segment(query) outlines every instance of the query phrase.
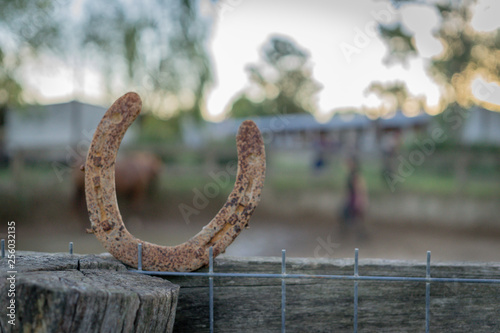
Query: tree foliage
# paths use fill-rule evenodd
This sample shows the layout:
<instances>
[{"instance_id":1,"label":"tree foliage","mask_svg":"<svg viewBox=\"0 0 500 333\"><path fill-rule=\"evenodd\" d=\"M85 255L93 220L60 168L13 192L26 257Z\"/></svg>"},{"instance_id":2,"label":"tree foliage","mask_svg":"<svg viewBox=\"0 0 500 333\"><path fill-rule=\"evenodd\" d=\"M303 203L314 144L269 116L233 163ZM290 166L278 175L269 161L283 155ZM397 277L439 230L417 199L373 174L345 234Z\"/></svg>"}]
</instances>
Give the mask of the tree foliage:
<instances>
[{"instance_id":1,"label":"tree foliage","mask_svg":"<svg viewBox=\"0 0 500 333\"><path fill-rule=\"evenodd\" d=\"M386 84L379 82L374 82L367 88L367 92L373 93L383 100L389 97L394 99L394 104L395 108L400 109L402 108L405 101L409 96L408 90L404 82L400 81L387 83Z\"/></svg>"},{"instance_id":2,"label":"tree foliage","mask_svg":"<svg viewBox=\"0 0 500 333\"><path fill-rule=\"evenodd\" d=\"M309 63L309 56L308 52L286 37L280 36L274 36L263 47L261 53L263 62L248 65L247 70L253 89L257 91L256 94L265 97L259 101L254 101L244 93L232 106L231 115L237 117L256 115L268 115L278 113L297 113L312 112L316 110L314 96L320 89L320 85L313 79Z\"/></svg>"},{"instance_id":3,"label":"tree foliage","mask_svg":"<svg viewBox=\"0 0 500 333\"><path fill-rule=\"evenodd\" d=\"M20 80L18 70L26 59L36 58L39 54L45 51L62 51L60 40L62 28L62 21L57 18L57 12L63 4L55 0L21 0L17 1L0 1L0 109L4 109L8 106L15 106L23 104L23 84Z\"/></svg>"},{"instance_id":4,"label":"tree foliage","mask_svg":"<svg viewBox=\"0 0 500 333\"><path fill-rule=\"evenodd\" d=\"M388 46L390 51L389 55L384 60L389 64L398 62L405 63L408 57L413 56L417 56L418 52L412 42L412 36L407 34L401 23L398 23L394 26L388 26L380 25L379 28L381 34L384 38Z\"/></svg>"},{"instance_id":5,"label":"tree foliage","mask_svg":"<svg viewBox=\"0 0 500 333\"><path fill-rule=\"evenodd\" d=\"M473 94L475 89L481 89L482 87L475 87L473 83L478 76L489 82L500 82L500 30L489 32L479 32L474 29L471 24L473 1L451 1L444 4L435 3L434 5L440 18L440 25L434 35L440 40L445 50L441 54L430 59L428 70L433 79L442 87L443 92L441 109L445 109L448 105L456 107L455 102L459 107L468 108L474 104L489 104L477 99ZM391 62L404 62L410 57L418 56L418 52L413 45L415 36L402 28L400 23L392 26L380 25L380 31L386 42L389 53L387 60ZM494 105L486 105L494 108Z\"/></svg>"},{"instance_id":6,"label":"tree foliage","mask_svg":"<svg viewBox=\"0 0 500 333\"><path fill-rule=\"evenodd\" d=\"M374 82L369 85L365 92L366 95L373 93L383 102L381 108L364 110L364 111L374 117L381 117L389 111L399 110L410 116L420 114L425 105L425 100L423 96L413 96L408 90L406 83L402 81L396 81L392 82Z\"/></svg>"},{"instance_id":7,"label":"tree foliage","mask_svg":"<svg viewBox=\"0 0 500 333\"><path fill-rule=\"evenodd\" d=\"M74 9L79 4L66 0L17 0L0 2L0 91L0 105L12 105L22 103L24 83L20 74L24 64L36 62L38 57L46 55L66 61L69 66L84 65L90 60L91 66L104 76L110 101L125 90L137 90L145 102L144 108L164 118L171 117L182 110L200 118L200 107L206 85L211 81L211 67L205 46L209 31L210 22L200 16L196 0L151 0L139 2L120 0L84 2L80 9ZM74 10L79 11L78 19L74 19Z\"/></svg>"},{"instance_id":8,"label":"tree foliage","mask_svg":"<svg viewBox=\"0 0 500 333\"><path fill-rule=\"evenodd\" d=\"M98 51L109 74L124 72L122 67L126 67L126 79L131 86L136 86L151 104L146 106L164 117L173 116L179 110L190 112L197 118L201 117L200 107L206 85L211 82L211 67L204 43L208 35L208 22L203 20L198 13L195 0L152 0L134 4L134 8L126 7L123 1L117 0L105 3L91 3L89 19L85 22L84 46L91 46Z\"/></svg>"}]
</instances>

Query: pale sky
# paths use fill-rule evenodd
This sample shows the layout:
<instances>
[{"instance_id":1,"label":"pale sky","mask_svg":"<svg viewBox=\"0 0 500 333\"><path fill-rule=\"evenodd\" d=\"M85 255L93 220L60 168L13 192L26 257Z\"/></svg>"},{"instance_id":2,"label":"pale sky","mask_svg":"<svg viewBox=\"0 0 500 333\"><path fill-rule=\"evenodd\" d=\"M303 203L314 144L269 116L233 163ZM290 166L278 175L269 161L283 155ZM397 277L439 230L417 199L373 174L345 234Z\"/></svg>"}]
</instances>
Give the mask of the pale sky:
<instances>
[{"instance_id":1,"label":"pale sky","mask_svg":"<svg viewBox=\"0 0 500 333\"><path fill-rule=\"evenodd\" d=\"M440 97L439 87L427 76L424 69L430 57L437 55L442 51L442 44L432 36L432 31L439 23L439 17L432 7L420 4L403 5L397 12L388 1L363 0L353 1L311 0L222 0L214 4L209 0L199 0L202 13L215 15L215 24L209 44L217 82L207 96L207 110L211 119L219 119L241 91L248 90L249 80L245 68L248 64L260 62L259 52L262 46L273 35L283 35L292 39L301 47L309 51L313 76L324 88L318 94L317 106L319 114L328 115L338 109L351 108L376 107L381 104L377 97L365 95L365 89L374 81L388 82L398 80L405 81L412 94L425 96L429 105L437 105ZM52 70L44 70L42 66L35 66L29 70L28 82L31 87L29 92L37 99L47 101L62 100L75 95L75 91L91 100L99 100L104 83L100 74L89 65L79 70L77 75L84 80L75 90L72 65L48 56L43 60ZM387 51L384 43L374 31L377 22L390 23L401 19L406 28L415 34L415 44L421 56L410 61L405 68L401 64L386 66L382 61ZM479 0L472 23L476 30L490 31L499 28L500 1L490 0ZM499 85L490 85L496 92L500 91ZM493 94L498 101L500 94Z\"/></svg>"},{"instance_id":2,"label":"pale sky","mask_svg":"<svg viewBox=\"0 0 500 333\"><path fill-rule=\"evenodd\" d=\"M425 74L423 69L426 59L412 60L407 70L400 65L387 68L381 62L386 53L386 47L374 31L377 22L390 23L398 19L398 13L386 2L366 0L341 3L327 0L314 0L306 2L298 0L279 1L253 0L233 1L234 5L223 11L213 37L212 49L217 75L217 85L208 99L207 104L208 111L215 115L225 110L236 93L248 86L248 77L244 70L245 65L259 60L259 49L271 34L278 34L292 37L298 44L310 52L314 78L323 86L318 97L319 112L328 113L337 108L361 107L365 105L376 106L379 100L365 96L364 91L372 81L381 79L385 81L404 80L414 94L425 94L436 104L438 99L438 88ZM439 48L433 48L428 54L433 55L439 52ZM428 10L420 10L421 15L431 16ZM422 38L430 38L424 34Z\"/></svg>"}]
</instances>

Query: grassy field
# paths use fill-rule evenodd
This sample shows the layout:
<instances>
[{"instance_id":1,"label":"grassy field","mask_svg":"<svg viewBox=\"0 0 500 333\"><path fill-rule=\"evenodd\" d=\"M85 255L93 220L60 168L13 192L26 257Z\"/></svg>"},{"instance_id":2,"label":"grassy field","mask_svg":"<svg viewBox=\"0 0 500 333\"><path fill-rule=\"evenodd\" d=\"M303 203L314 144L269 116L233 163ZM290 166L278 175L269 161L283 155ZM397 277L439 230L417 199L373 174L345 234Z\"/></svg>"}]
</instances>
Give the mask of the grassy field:
<instances>
[{"instance_id":1,"label":"grassy field","mask_svg":"<svg viewBox=\"0 0 500 333\"><path fill-rule=\"evenodd\" d=\"M71 218L71 212L73 193L73 186L70 173L59 179L50 165L26 166L22 173L15 177L9 169L0 169L0 219L5 221L13 219L30 219L34 216L50 220ZM370 196L412 193L437 196L479 199L500 199L500 178L495 174L468 174L465 183L459 182L453 173L443 173L423 166L415 170L412 174L396 185L393 193L381 174L379 166L375 162L363 164L362 171ZM266 189L278 193L309 193L330 191L338 193L344 193L347 170L342 161L333 161L320 172L314 172L307 159L290 162L288 157L279 158L274 157L268 164L267 176L265 185ZM216 184L217 194L211 202L220 207L231 190L234 183L234 175L224 182L216 182L207 171L198 165L186 165L173 171L172 167L162 174L154 192L155 196L150 196L147 211L155 212L164 211L175 202L182 200L188 202L193 200L195 191L204 192L209 184Z\"/></svg>"},{"instance_id":2,"label":"grassy field","mask_svg":"<svg viewBox=\"0 0 500 333\"><path fill-rule=\"evenodd\" d=\"M397 191L439 195L459 195L477 198L500 197L500 170L487 169L483 172L470 172L466 174L465 180L460 181L452 170L430 167L425 164L415 168L412 173L394 184L392 190L386 178L382 175L379 162L375 160L367 160L362 165L361 171L370 194L374 194ZM315 190L322 190L343 191L348 171L343 161L339 159L331 160L321 171L314 170L311 166L311 159L307 156L288 154L274 154L267 164L266 186L278 191ZM4 195L8 193L16 196L21 195L28 199L39 194L55 191L67 194L72 185L71 174L67 171L60 179L51 164L42 164L38 165L26 165L18 175L14 175L10 168L0 168L0 188ZM167 165L166 171L161 175L159 187L161 190L180 194L191 193L194 188L201 188L214 180L198 162L188 157L178 159L184 162ZM226 172L232 180L218 185L221 189L220 194L225 195L231 191L234 175ZM219 168L223 173L227 164L219 164Z\"/></svg>"},{"instance_id":3,"label":"grassy field","mask_svg":"<svg viewBox=\"0 0 500 333\"><path fill-rule=\"evenodd\" d=\"M424 164L415 168L411 175L401 177L401 181L395 183L392 189L387 180L382 174L380 164L377 160L369 160L362 163L361 171L370 194L388 193L397 191L448 196L453 195L459 195L477 198L500 197L500 170L493 170L489 169L485 172L480 173L474 172L467 173L465 181L460 181L451 169L445 170ZM348 171L344 162L339 159L331 161L321 172L316 172L312 169L310 161L306 159L301 161L285 155L272 160L269 171L270 175L266 185L272 187L277 190L284 191L306 189L330 189L334 191L343 191Z\"/></svg>"},{"instance_id":4,"label":"grassy field","mask_svg":"<svg viewBox=\"0 0 500 333\"><path fill-rule=\"evenodd\" d=\"M312 256L318 245L318 238L331 237L340 247L335 249L335 257L350 256L353 248L362 246L364 253L385 258L420 258L429 248L436 252L436 257L445 260L497 260L498 246L498 234L464 231L425 226L393 223L385 225L373 225L369 228L370 242L360 243L353 237L340 240L331 215L283 216L269 214L265 209L259 209L252 218L252 228L246 230L231 249L231 255L274 255L284 248L289 248L292 256ZM104 251L93 235L87 235L84 231L89 225L88 214L84 212L74 213L72 202L73 195L71 178L69 172L60 180L51 166L47 165L28 165L16 176L10 169L0 169L0 220L5 221L15 220L19 228L21 250L62 251L66 249L68 241L74 241L79 252L96 253ZM186 158L168 164L154 193L138 212L119 199L120 210L128 228L137 236L157 243L177 244L188 239L213 217L223 204L233 185L234 175L222 182L216 182L212 174L194 159ZM398 194L411 193L434 196L453 197L452 201L466 199L500 199L500 176L494 171L468 173L464 184L457 180L454 172L424 164L398 184L393 194L382 175L377 161L364 161L362 169L371 197L379 195L397 203ZM329 191L343 194L347 172L343 159L332 160L320 173L312 170L310 156L302 155L269 153L265 188L279 194L284 193L289 205L298 205L294 201L295 193L305 193L315 200ZM178 208L180 203L191 205L194 199L194 191L204 192L206 185L218 183L218 196L210 200L210 206L200 211L200 215L193 216L190 224L183 220ZM219 163L219 173L228 166L224 163Z\"/></svg>"}]
</instances>

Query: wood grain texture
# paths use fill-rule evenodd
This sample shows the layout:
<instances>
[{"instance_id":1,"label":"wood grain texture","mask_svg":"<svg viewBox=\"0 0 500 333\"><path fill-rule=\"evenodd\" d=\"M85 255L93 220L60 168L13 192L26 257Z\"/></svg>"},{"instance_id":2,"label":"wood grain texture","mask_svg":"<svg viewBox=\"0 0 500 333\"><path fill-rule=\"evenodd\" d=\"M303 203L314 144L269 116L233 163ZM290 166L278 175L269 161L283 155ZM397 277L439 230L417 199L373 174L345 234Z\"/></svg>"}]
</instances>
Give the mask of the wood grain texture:
<instances>
[{"instance_id":1,"label":"wood grain texture","mask_svg":"<svg viewBox=\"0 0 500 333\"><path fill-rule=\"evenodd\" d=\"M172 332L177 302L179 287L163 279L128 272L125 266L110 256L55 254L28 252L17 252L16 275L16 303L17 309L15 326L8 325L5 313L0 316L0 332ZM0 308L6 309L8 303L7 263L6 259L0 259Z\"/></svg>"},{"instance_id":2,"label":"wood grain texture","mask_svg":"<svg viewBox=\"0 0 500 333\"><path fill-rule=\"evenodd\" d=\"M215 278L215 332L279 332L281 320L281 279L233 278ZM289 279L286 286L286 332L352 332L353 318L353 282L329 280L297 280ZM431 332L500 332L500 285L444 283L431 283ZM360 332L423 332L425 328L425 283L405 282L371 282L361 281L359 285L358 328ZM169 277L170 281L181 286L174 332L208 332L208 278ZM500 278L500 263L437 263L432 265L431 272L432 277L478 278ZM359 275L396 276L412 276L425 277L425 263L419 262L378 260L360 260ZM288 259L287 264L287 273L353 275L353 260L302 259ZM215 272L281 273L281 262L279 258L226 258L215 259Z\"/></svg>"}]
</instances>

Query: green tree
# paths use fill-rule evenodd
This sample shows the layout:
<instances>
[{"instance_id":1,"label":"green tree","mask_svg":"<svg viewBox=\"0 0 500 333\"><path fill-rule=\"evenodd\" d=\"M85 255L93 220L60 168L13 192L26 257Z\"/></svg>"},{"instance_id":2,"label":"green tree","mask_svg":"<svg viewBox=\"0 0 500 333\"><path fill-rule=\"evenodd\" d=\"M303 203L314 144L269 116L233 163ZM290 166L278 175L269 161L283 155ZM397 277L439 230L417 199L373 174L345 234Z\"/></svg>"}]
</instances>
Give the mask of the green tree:
<instances>
[{"instance_id":1,"label":"green tree","mask_svg":"<svg viewBox=\"0 0 500 333\"><path fill-rule=\"evenodd\" d=\"M382 106L381 110L370 110L369 112L377 113L372 115L375 117L383 116L387 111L401 110L408 115L417 115L423 110L425 102L423 96L413 96L408 90L406 83L402 81L396 81L392 82L374 82L369 85L365 92L366 95L373 93L382 101Z\"/></svg>"},{"instance_id":2,"label":"green tree","mask_svg":"<svg viewBox=\"0 0 500 333\"><path fill-rule=\"evenodd\" d=\"M256 103L251 100L243 93L232 105L231 112L231 116L238 118L244 117L246 118L254 116L262 116L269 115L269 111L272 107L267 100L263 101L259 103Z\"/></svg>"},{"instance_id":3,"label":"green tree","mask_svg":"<svg viewBox=\"0 0 500 333\"><path fill-rule=\"evenodd\" d=\"M131 2L123 0L114 0L102 2L83 2L82 15L76 20L71 13L75 4L68 0L17 0L0 2L0 98L0 106L21 104L23 100L23 89L25 84L20 73L24 64L34 62L41 55L62 59L72 66L79 62L84 65L88 58L107 81L109 100L113 100L124 88L139 91L145 102L144 109L152 111L163 118L171 117L180 111L192 114L196 119L201 117L200 105L204 97L205 88L211 81L211 66L204 43L210 31L210 21L201 17L196 0L153 0L142 2Z\"/></svg>"},{"instance_id":4,"label":"green tree","mask_svg":"<svg viewBox=\"0 0 500 333\"><path fill-rule=\"evenodd\" d=\"M128 85L136 87L150 104L144 106L165 118L173 116L180 110L190 113L197 119L201 118L201 106L205 88L212 80L211 66L204 44L209 32L209 22L199 16L196 0L154 0L125 6L124 1L117 0L109 2L89 3L90 14L85 24L84 46L97 50L110 80L107 86L112 87L112 78L117 76L128 81ZM127 68L124 76L123 67Z\"/></svg>"},{"instance_id":5,"label":"green tree","mask_svg":"<svg viewBox=\"0 0 500 333\"><path fill-rule=\"evenodd\" d=\"M16 1L0 1L0 8L0 126L0 161L3 156L4 142L4 128L7 109L11 107L19 107L25 103L23 92L23 83L20 77L20 68L28 61L36 60L38 56L44 52L61 52L63 48L60 42L62 20L57 14L58 10L66 4L54 0L20 0Z\"/></svg>"},{"instance_id":6,"label":"green tree","mask_svg":"<svg viewBox=\"0 0 500 333\"><path fill-rule=\"evenodd\" d=\"M309 54L290 39L280 36L274 36L263 47L261 52L263 61L257 64L252 64L246 67L251 82L264 98L261 102L252 102L246 93L239 97L233 105L231 114L233 116L268 115L278 113L295 113L312 112L316 111L314 96L320 89L320 85L313 79L309 63Z\"/></svg>"},{"instance_id":7,"label":"green tree","mask_svg":"<svg viewBox=\"0 0 500 333\"><path fill-rule=\"evenodd\" d=\"M477 32L471 25L472 7L476 2L466 1L451 1L444 4L435 4L429 6L435 6L441 21L434 35L443 43L444 51L439 55L430 59L428 71L431 76L443 89L444 94L441 108L445 109L449 106L456 110L456 107L467 108L478 103L491 108L498 109L497 105L488 105L474 96L473 92L484 87L476 87L472 84L474 79L479 75L485 80L491 82L500 82L500 61L498 61L500 45L500 30L489 32ZM394 26L380 26L380 31L387 44L388 52L387 61L403 62L410 57L418 56L418 52L413 45L413 35L406 30L401 28L401 23Z\"/></svg>"},{"instance_id":8,"label":"green tree","mask_svg":"<svg viewBox=\"0 0 500 333\"><path fill-rule=\"evenodd\" d=\"M19 77L19 70L26 61L31 61L44 52L61 52L63 49L61 41L61 35L63 20L57 13L66 4L59 0L20 0L18 1L0 1L0 8L0 49L0 119L7 106L18 106L24 103L23 92L23 84Z\"/></svg>"}]
</instances>

